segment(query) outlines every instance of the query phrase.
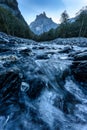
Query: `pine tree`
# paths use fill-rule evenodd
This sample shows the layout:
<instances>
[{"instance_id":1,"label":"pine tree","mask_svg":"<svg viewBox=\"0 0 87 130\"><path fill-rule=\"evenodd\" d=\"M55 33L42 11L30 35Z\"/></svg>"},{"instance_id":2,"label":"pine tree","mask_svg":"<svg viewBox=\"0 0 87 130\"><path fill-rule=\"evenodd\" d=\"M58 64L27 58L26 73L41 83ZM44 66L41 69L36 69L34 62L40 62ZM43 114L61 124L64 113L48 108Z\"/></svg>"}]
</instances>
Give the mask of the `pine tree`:
<instances>
[{"instance_id":1,"label":"pine tree","mask_svg":"<svg viewBox=\"0 0 87 130\"><path fill-rule=\"evenodd\" d=\"M69 17L69 16L66 10L61 14L61 20L60 18L61 23L66 23Z\"/></svg>"}]
</instances>

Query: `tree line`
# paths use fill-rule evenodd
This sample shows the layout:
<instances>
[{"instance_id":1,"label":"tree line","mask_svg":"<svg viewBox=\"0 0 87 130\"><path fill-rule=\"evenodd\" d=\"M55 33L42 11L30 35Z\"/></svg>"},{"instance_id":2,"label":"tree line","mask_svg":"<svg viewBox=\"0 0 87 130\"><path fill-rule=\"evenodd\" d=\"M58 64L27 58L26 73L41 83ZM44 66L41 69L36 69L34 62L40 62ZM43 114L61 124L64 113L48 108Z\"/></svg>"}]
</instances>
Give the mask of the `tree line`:
<instances>
[{"instance_id":1,"label":"tree line","mask_svg":"<svg viewBox=\"0 0 87 130\"><path fill-rule=\"evenodd\" d=\"M87 37L87 6L83 8L77 13L75 18L69 19L69 15L68 15L67 11L64 11L61 15L61 23L56 29L52 29L48 32L46 32L37 37L37 39L35 40L41 41L45 41L49 40L47 41L52 40L58 38L63 38L78 37Z\"/></svg>"},{"instance_id":2,"label":"tree line","mask_svg":"<svg viewBox=\"0 0 87 130\"><path fill-rule=\"evenodd\" d=\"M3 32L8 33L6 34L11 35L25 38L29 38L33 39L34 34L33 33L29 28L29 26L24 22L22 22L24 21L14 15L8 10L2 7L0 7L0 31Z\"/></svg>"},{"instance_id":3,"label":"tree line","mask_svg":"<svg viewBox=\"0 0 87 130\"><path fill-rule=\"evenodd\" d=\"M51 29L51 30L42 34L38 36L36 35L30 30L28 25L26 24L24 24L22 20L16 17L8 10L2 7L0 7L0 31L4 32L11 35L25 38L32 39L38 41L47 41L52 40L58 38L62 38L79 37L87 37L87 6L83 8L77 13L75 18L73 19L69 19L69 15L68 15L67 11L64 11L61 15L61 22L59 26L55 29Z\"/></svg>"}]
</instances>

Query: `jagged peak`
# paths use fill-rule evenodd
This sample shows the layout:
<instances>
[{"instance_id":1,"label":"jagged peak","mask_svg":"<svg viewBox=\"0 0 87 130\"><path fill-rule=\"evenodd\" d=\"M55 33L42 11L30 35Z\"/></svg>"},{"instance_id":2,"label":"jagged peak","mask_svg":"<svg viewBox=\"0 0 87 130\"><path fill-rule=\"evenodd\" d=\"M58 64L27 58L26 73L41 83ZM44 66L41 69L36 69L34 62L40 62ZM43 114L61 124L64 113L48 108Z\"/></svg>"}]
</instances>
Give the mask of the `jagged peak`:
<instances>
[{"instance_id":1,"label":"jagged peak","mask_svg":"<svg viewBox=\"0 0 87 130\"><path fill-rule=\"evenodd\" d=\"M43 33L44 32L46 32L53 28L53 29L57 28L58 25L55 23L54 23L52 19L48 17L47 16L45 12L41 13L41 14L36 16L36 18L30 25L31 30L36 34L39 35Z\"/></svg>"},{"instance_id":2,"label":"jagged peak","mask_svg":"<svg viewBox=\"0 0 87 130\"><path fill-rule=\"evenodd\" d=\"M45 10L43 13L43 16L46 16Z\"/></svg>"},{"instance_id":3,"label":"jagged peak","mask_svg":"<svg viewBox=\"0 0 87 130\"><path fill-rule=\"evenodd\" d=\"M38 15L36 15L36 19L41 18L47 18L46 13L44 12Z\"/></svg>"}]
</instances>

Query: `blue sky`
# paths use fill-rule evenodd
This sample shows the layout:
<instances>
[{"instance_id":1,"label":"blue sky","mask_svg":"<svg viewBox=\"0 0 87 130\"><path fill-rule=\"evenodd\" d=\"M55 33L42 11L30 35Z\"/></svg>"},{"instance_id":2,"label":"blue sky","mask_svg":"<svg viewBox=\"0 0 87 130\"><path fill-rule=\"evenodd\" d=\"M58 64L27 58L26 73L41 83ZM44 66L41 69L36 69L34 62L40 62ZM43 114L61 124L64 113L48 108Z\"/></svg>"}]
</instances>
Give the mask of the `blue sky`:
<instances>
[{"instance_id":1,"label":"blue sky","mask_svg":"<svg viewBox=\"0 0 87 130\"><path fill-rule=\"evenodd\" d=\"M20 10L22 14L29 25L35 18L36 16L37 15L43 12L44 11L46 12L47 16L52 18L54 22L58 23L59 22L61 13L65 10L67 10L68 13L70 17L74 17L77 11L78 12L82 7L87 5L87 0L17 0L19 5Z\"/></svg>"}]
</instances>

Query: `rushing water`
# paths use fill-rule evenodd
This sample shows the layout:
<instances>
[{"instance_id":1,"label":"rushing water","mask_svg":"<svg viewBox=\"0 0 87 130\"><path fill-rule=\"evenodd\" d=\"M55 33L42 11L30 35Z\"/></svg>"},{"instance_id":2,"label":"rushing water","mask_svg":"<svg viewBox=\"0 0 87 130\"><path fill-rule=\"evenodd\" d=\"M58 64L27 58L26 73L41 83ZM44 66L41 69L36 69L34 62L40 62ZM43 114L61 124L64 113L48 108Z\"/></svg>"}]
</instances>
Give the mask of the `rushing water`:
<instances>
[{"instance_id":1,"label":"rushing water","mask_svg":"<svg viewBox=\"0 0 87 130\"><path fill-rule=\"evenodd\" d=\"M72 65L73 61L73 57L70 57L69 55L77 52L86 50L87 48L83 47L73 46L69 52L66 52L61 51L64 50L64 45L60 45L53 43L54 44L42 43L32 43L32 41L31 40L30 44L22 44L18 45L18 44L13 45L8 43L7 45L1 44L0 46L8 49L7 51L0 53L0 72L1 70L0 79L0 84L1 89L0 94L0 130L87 130L87 92L86 94L87 89L83 89L84 86L81 86L74 78L71 72L70 66Z\"/></svg>"}]
</instances>

